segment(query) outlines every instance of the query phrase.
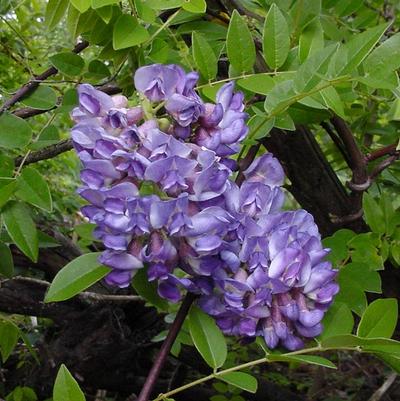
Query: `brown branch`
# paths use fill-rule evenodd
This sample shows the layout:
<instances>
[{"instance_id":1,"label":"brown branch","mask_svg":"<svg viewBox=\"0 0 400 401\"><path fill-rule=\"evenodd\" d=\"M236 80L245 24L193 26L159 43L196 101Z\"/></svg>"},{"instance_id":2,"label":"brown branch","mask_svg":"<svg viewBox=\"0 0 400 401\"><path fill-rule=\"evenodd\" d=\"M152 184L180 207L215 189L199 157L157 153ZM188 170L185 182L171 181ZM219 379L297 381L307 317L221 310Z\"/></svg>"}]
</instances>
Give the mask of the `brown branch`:
<instances>
[{"instance_id":1,"label":"brown branch","mask_svg":"<svg viewBox=\"0 0 400 401\"><path fill-rule=\"evenodd\" d=\"M353 209L353 213L357 214L357 212L361 209L362 201L362 192L370 187L370 180L368 174L366 161L364 155L359 148L351 130L343 119L338 116L333 116L331 121L343 143L349 156L349 166L352 171L352 177L351 181L347 183L352 192L351 196Z\"/></svg>"},{"instance_id":2,"label":"brown branch","mask_svg":"<svg viewBox=\"0 0 400 401\"><path fill-rule=\"evenodd\" d=\"M49 77L53 75L57 74L58 70L53 65L41 74L36 76L31 80L20 88L17 91L11 98L6 101L0 109L0 114L6 111L16 103L31 92L38 87L40 83L44 81ZM86 48L90 44L86 41L82 41L75 46L72 52L77 54Z\"/></svg>"},{"instance_id":3,"label":"brown branch","mask_svg":"<svg viewBox=\"0 0 400 401\"><path fill-rule=\"evenodd\" d=\"M182 326L192 304L195 298L195 294L188 293L183 301L181 306L170 329L166 338L161 347L154 363L147 377L144 385L136 401L148 401L150 397L159 375L163 367L174 342Z\"/></svg>"},{"instance_id":4,"label":"brown branch","mask_svg":"<svg viewBox=\"0 0 400 401\"><path fill-rule=\"evenodd\" d=\"M240 186L244 180L244 176L243 172L249 167L254 160L258 152L261 145L261 143L257 143L257 144L251 146L245 157L238 161L239 169L239 171L237 177L235 181L238 186Z\"/></svg>"},{"instance_id":5,"label":"brown branch","mask_svg":"<svg viewBox=\"0 0 400 401\"><path fill-rule=\"evenodd\" d=\"M241 1L233 0L231 0L231 2L235 9L241 14L243 14L249 17L257 20L261 22L265 21L264 20L264 18L262 16L255 13L251 11L244 7L241 3Z\"/></svg>"},{"instance_id":6,"label":"brown branch","mask_svg":"<svg viewBox=\"0 0 400 401\"><path fill-rule=\"evenodd\" d=\"M345 148L344 147L343 143L336 133L333 130L329 123L325 122L321 122L321 126L328 134L340 152L346 162L347 166L348 165L350 164L350 160Z\"/></svg>"},{"instance_id":7,"label":"brown branch","mask_svg":"<svg viewBox=\"0 0 400 401\"><path fill-rule=\"evenodd\" d=\"M88 291L84 291L76 295L76 297L82 300L93 302L121 303L132 302L142 302L146 301L140 296L136 295L127 295L109 294L105 294ZM17 281L23 283L38 285L44 288L48 288L52 284L46 281L28 277L18 276L14 276L11 280Z\"/></svg>"},{"instance_id":8,"label":"brown branch","mask_svg":"<svg viewBox=\"0 0 400 401\"><path fill-rule=\"evenodd\" d=\"M367 175L366 164L365 159L363 154L359 148L351 130L343 119L335 115L331 120L331 121L348 152L350 158L350 162L349 166L353 172L353 176L352 181L356 184L363 184L367 179Z\"/></svg>"},{"instance_id":9,"label":"brown branch","mask_svg":"<svg viewBox=\"0 0 400 401\"><path fill-rule=\"evenodd\" d=\"M376 150L369 153L365 156L366 162L370 162L387 155L392 155L400 151L396 151L396 148L399 144L395 143Z\"/></svg>"},{"instance_id":10,"label":"brown branch","mask_svg":"<svg viewBox=\"0 0 400 401\"><path fill-rule=\"evenodd\" d=\"M58 155L65 152L70 150L74 147L71 139L67 139L59 142L53 145L48 146L42 149L35 152L30 153L26 158L24 162L24 165L35 163L39 161L48 159L53 158ZM20 156L14 160L16 166L20 165L24 157Z\"/></svg>"},{"instance_id":11,"label":"brown branch","mask_svg":"<svg viewBox=\"0 0 400 401\"><path fill-rule=\"evenodd\" d=\"M371 181L375 180L378 175L384 170L400 158L400 152L397 152L397 154L392 155L388 157L379 163L373 170L370 175L370 179Z\"/></svg>"},{"instance_id":12,"label":"brown branch","mask_svg":"<svg viewBox=\"0 0 400 401\"><path fill-rule=\"evenodd\" d=\"M13 114L21 118L25 119L38 115L48 112L55 109L57 107L54 107L50 109L44 110L40 110L27 107L28 108L24 108L18 109L13 111ZM121 88L115 85L111 84L105 84L97 87L95 88L107 94L112 95L122 92ZM58 106L62 102L62 98L60 97L57 101Z\"/></svg>"}]
</instances>

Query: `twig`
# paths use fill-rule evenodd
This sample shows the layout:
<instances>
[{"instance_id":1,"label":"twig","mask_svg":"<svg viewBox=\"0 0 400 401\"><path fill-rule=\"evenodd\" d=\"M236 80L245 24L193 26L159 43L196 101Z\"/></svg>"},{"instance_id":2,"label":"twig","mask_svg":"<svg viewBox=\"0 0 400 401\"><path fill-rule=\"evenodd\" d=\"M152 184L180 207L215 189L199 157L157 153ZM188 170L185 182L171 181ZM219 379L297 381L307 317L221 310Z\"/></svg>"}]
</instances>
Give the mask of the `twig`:
<instances>
[{"instance_id":1,"label":"twig","mask_svg":"<svg viewBox=\"0 0 400 401\"><path fill-rule=\"evenodd\" d=\"M384 156L389 155L396 153L396 151L397 143L396 143L384 147L367 154L365 157L366 161L369 162L373 161Z\"/></svg>"},{"instance_id":2,"label":"twig","mask_svg":"<svg viewBox=\"0 0 400 401\"><path fill-rule=\"evenodd\" d=\"M397 373L393 371L388 377L382 385L382 386L377 389L373 394L368 401L379 401L391 386L393 384L397 377Z\"/></svg>"},{"instance_id":3,"label":"twig","mask_svg":"<svg viewBox=\"0 0 400 401\"><path fill-rule=\"evenodd\" d=\"M126 302L142 302L146 301L140 296L134 295L126 295L104 294L97 293L93 292L85 291L78 294L77 298L90 301L101 302L125 303ZM4 280L2 281L7 281L11 280L23 282L32 283L38 284L45 287L49 287L50 283L46 281L34 278L20 276L16 276L11 279Z\"/></svg>"},{"instance_id":4,"label":"twig","mask_svg":"<svg viewBox=\"0 0 400 401\"><path fill-rule=\"evenodd\" d=\"M74 147L71 139L67 139L59 142L53 145L48 146L42 149L35 152L32 152L26 156L24 161L22 156L17 157L14 161L16 166L20 166L23 160L25 165L35 163L39 161L49 159L54 157L60 154L70 150Z\"/></svg>"},{"instance_id":5,"label":"twig","mask_svg":"<svg viewBox=\"0 0 400 401\"><path fill-rule=\"evenodd\" d=\"M41 82L46 80L50 76L57 74L58 70L53 65L41 74L35 77L27 83L20 87L15 94L4 103L0 109L0 114L6 111L25 96L32 92L32 91L38 87ZM76 45L72 51L74 53L79 53L86 48L90 44L86 41L82 41Z\"/></svg>"},{"instance_id":6,"label":"twig","mask_svg":"<svg viewBox=\"0 0 400 401\"><path fill-rule=\"evenodd\" d=\"M42 114L55 109L56 107L55 105L55 107L45 110L41 110L30 108L29 107L25 108L18 109L13 111L13 114L24 119L26 119L32 117L36 115ZM118 86L107 83L96 87L96 89L101 91L107 94L112 95L122 92L122 89ZM61 104L62 100L61 96L57 101L57 104Z\"/></svg>"},{"instance_id":7,"label":"twig","mask_svg":"<svg viewBox=\"0 0 400 401\"><path fill-rule=\"evenodd\" d=\"M368 177L366 167L366 162L363 154L359 148L353 135L350 129L344 120L338 116L334 116L331 121L348 152L350 158L350 162L349 167L352 169L353 175L352 181L356 184L360 185L366 181Z\"/></svg>"},{"instance_id":8,"label":"twig","mask_svg":"<svg viewBox=\"0 0 400 401\"><path fill-rule=\"evenodd\" d=\"M249 17L257 20L263 22L264 20L264 18L262 16L255 13L249 10L242 5L240 1L235 0L231 0L231 2L234 6L240 13L245 15Z\"/></svg>"},{"instance_id":9,"label":"twig","mask_svg":"<svg viewBox=\"0 0 400 401\"><path fill-rule=\"evenodd\" d=\"M398 153L388 157L378 164L373 170L370 175L370 180L373 181L381 172L392 164L399 159L400 155L400 151Z\"/></svg>"},{"instance_id":10,"label":"twig","mask_svg":"<svg viewBox=\"0 0 400 401\"><path fill-rule=\"evenodd\" d=\"M180 330L192 304L195 298L195 294L188 293L183 301L174 321L172 324L167 336L161 347L154 363L147 377L144 385L138 397L137 401L148 401L163 366L175 340Z\"/></svg>"}]
</instances>

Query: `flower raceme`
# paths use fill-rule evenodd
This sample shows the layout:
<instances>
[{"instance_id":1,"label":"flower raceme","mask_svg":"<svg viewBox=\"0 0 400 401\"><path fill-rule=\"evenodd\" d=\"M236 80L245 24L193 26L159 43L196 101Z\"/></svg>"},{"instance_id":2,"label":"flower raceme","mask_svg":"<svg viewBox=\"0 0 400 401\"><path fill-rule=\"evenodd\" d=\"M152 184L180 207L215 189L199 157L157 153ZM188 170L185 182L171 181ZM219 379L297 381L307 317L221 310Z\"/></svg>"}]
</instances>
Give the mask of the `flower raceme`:
<instances>
[{"instance_id":1,"label":"flower raceme","mask_svg":"<svg viewBox=\"0 0 400 401\"><path fill-rule=\"evenodd\" d=\"M134 75L135 86L141 97L139 104L132 108L123 95L111 97L86 84L78 86L79 106L73 110L72 117L77 124L71 129L74 146L82 163L80 195L89 203L81 209L89 221L96 224L94 235L104 243L105 249L100 258L101 263L113 268L106 278L107 284L128 287L137 270L146 267L149 281L157 281L160 296L172 302L179 302L183 290L197 293L199 306L214 318L224 333L244 337L263 336L268 347L283 346L290 350L302 348L304 339L320 335L322 328L321 321L339 287L334 281L337 272L325 258L329 250L323 249L319 233L311 215L303 210L283 211L284 195L281 186L284 180L284 172L278 161L270 153L259 156L244 173L245 181L238 187L232 178L237 163L229 157L238 152L241 142L248 133L242 93L234 91L234 82L227 83L218 90L215 104L203 102L195 89L198 76L196 72L185 73L180 66L156 64L139 68Z\"/></svg>"}]
</instances>

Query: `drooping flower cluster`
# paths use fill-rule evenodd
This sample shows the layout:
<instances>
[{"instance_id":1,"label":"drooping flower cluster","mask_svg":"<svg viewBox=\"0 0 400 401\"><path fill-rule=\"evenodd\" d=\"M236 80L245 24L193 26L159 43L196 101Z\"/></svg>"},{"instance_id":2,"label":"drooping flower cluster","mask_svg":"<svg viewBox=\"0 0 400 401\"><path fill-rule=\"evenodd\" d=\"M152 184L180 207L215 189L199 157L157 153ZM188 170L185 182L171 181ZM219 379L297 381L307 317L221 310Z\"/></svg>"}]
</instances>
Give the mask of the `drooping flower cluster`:
<instances>
[{"instance_id":1,"label":"drooping flower cluster","mask_svg":"<svg viewBox=\"0 0 400 401\"><path fill-rule=\"evenodd\" d=\"M76 123L72 130L73 142L84 167L81 173L83 186L78 192L88 203L81 212L96 225L95 234L105 245L100 261L113 269L105 280L111 285L127 287L138 269L146 267L149 281L157 281L159 295L173 302L180 301L182 289L198 294L198 305L214 318L224 333L246 337L263 336L268 346L273 348L280 344L291 350L304 346L302 339L317 336L322 331L321 320L338 289L334 279L336 272L324 258L329 251L322 248L319 232L311 215L304 210L282 211L284 196L282 189L284 174L279 162L269 153L257 158L244 173L245 179L239 188L232 179L235 161L229 158L237 152L248 131L242 93L233 93L233 83L226 84L217 92L215 104L203 102L194 88L199 77L196 72L185 73L178 65L155 65L139 68L134 75L135 86L141 97L139 104L131 108L123 95L111 97L86 84L78 86L79 106L71 114Z\"/></svg>"}]
</instances>

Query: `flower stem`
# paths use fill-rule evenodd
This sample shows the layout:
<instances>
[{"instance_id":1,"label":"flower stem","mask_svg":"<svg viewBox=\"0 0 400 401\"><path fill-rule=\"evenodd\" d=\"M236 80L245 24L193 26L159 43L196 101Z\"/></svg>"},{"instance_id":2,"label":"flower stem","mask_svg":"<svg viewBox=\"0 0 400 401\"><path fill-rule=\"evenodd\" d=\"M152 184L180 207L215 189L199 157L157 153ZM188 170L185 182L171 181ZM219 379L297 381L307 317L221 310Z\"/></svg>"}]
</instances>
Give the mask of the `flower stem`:
<instances>
[{"instance_id":1,"label":"flower stem","mask_svg":"<svg viewBox=\"0 0 400 401\"><path fill-rule=\"evenodd\" d=\"M169 331L168 334L161 347L154 363L147 377L144 385L136 401L148 401L151 394L168 355L177 336L189 311L191 305L195 299L195 295L191 293L188 293L183 301L181 306Z\"/></svg>"}]
</instances>

